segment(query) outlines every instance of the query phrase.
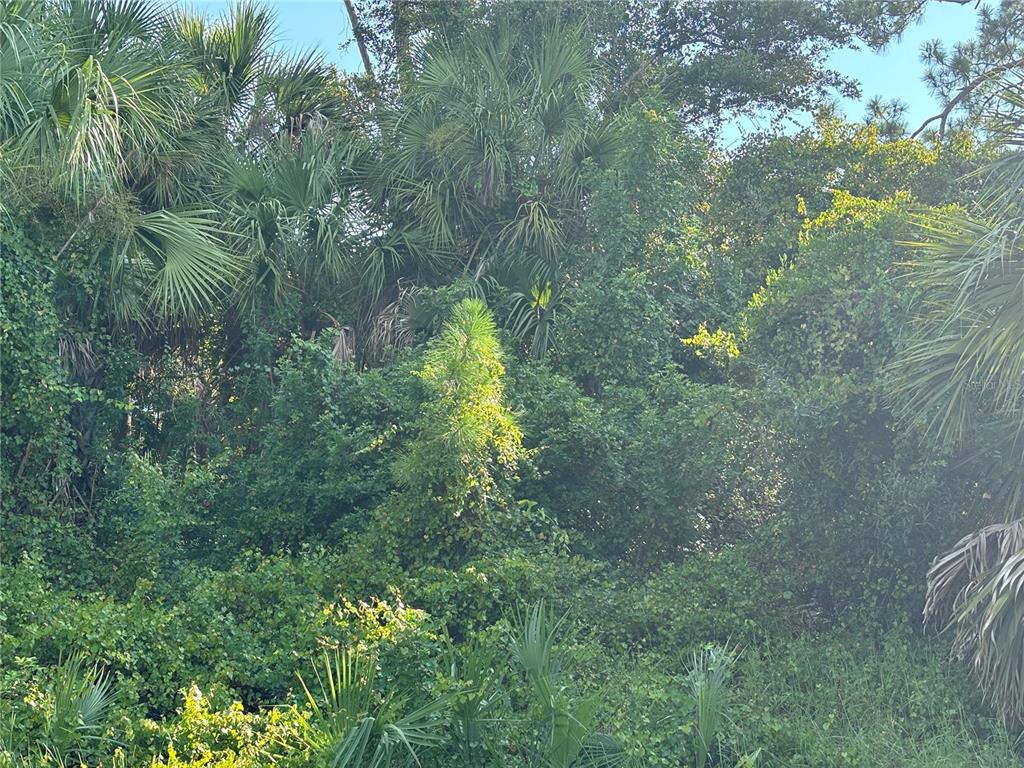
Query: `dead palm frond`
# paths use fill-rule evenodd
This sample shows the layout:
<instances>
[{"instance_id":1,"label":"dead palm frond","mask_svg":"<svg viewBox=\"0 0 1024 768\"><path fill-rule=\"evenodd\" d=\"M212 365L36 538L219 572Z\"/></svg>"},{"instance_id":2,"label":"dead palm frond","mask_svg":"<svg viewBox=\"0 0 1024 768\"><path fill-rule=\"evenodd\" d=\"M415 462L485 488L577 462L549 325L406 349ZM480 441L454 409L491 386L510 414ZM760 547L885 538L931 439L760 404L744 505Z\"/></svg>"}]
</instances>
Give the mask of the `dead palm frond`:
<instances>
[{"instance_id":1,"label":"dead palm frond","mask_svg":"<svg viewBox=\"0 0 1024 768\"><path fill-rule=\"evenodd\" d=\"M928 573L928 591L924 613L926 621L936 621L948 617L948 625L954 632L954 654L971 657L973 667L994 705L1009 721L1019 720L1024 699L1024 520L988 526L961 539L952 549L935 559Z\"/></svg>"}]
</instances>

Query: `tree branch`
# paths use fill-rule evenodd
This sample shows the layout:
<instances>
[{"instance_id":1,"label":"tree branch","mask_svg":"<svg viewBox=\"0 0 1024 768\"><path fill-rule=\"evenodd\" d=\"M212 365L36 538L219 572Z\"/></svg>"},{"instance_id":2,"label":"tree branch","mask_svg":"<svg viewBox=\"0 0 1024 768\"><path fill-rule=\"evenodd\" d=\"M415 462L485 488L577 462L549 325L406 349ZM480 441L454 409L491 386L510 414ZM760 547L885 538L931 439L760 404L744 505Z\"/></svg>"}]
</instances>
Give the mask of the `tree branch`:
<instances>
[{"instance_id":1,"label":"tree branch","mask_svg":"<svg viewBox=\"0 0 1024 768\"><path fill-rule=\"evenodd\" d=\"M994 78L1016 67L1024 65L1024 58L1020 58L995 67L983 73L966 84L945 106L943 110L927 119L911 134L911 138L917 138L932 122L939 121L939 127L938 134L940 138L944 137L948 119L953 110L980 87Z\"/></svg>"}]
</instances>

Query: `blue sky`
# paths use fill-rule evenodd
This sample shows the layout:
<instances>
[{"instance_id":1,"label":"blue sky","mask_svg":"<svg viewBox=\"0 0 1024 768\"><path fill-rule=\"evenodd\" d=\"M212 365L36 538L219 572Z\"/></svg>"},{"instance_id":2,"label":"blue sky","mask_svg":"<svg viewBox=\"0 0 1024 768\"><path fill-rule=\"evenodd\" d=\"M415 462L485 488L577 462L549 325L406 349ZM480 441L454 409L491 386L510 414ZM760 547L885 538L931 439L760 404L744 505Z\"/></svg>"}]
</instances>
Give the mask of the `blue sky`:
<instances>
[{"instance_id":1,"label":"blue sky","mask_svg":"<svg viewBox=\"0 0 1024 768\"><path fill-rule=\"evenodd\" d=\"M847 50L834 52L830 58L831 66L858 79L862 85L863 99L859 102L848 100L841 104L848 117L858 119L863 118L865 101L872 96L881 95L887 98L897 97L908 104L908 122L912 129L925 119L935 113L938 105L922 81L924 67L920 59L921 46L927 41L938 39L950 47L955 43L975 37L978 11L973 5L930 1L920 22L910 27L899 41L894 42L881 52Z\"/></svg>"},{"instance_id":2,"label":"blue sky","mask_svg":"<svg viewBox=\"0 0 1024 768\"><path fill-rule=\"evenodd\" d=\"M862 82L862 100L842 100L839 105L848 118L858 120L864 116L864 102L872 96L897 97L908 104L907 123L913 128L936 111L936 103L921 80L923 69L920 59L921 45L927 40L940 39L950 45L974 36L978 12L973 5L931 1L928 5L921 21L908 29L903 38L877 53L867 50L834 52L829 59L833 67ZM345 70L357 70L361 67L355 45L344 46L351 41L351 30L342 0L263 0L275 11L279 44L284 50L319 49L327 59ZM221 15L232 3L228 0L192 0L186 4L213 16ZM754 127L748 121L745 127Z\"/></svg>"}]
</instances>

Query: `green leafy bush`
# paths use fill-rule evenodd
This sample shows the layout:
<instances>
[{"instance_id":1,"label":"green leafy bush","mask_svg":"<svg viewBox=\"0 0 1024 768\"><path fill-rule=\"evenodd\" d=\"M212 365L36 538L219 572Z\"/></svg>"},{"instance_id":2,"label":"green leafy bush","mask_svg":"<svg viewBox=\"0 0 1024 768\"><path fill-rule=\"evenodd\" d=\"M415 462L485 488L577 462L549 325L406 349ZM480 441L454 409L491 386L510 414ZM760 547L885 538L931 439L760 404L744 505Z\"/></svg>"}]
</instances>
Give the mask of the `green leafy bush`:
<instances>
[{"instance_id":1,"label":"green leafy bush","mask_svg":"<svg viewBox=\"0 0 1024 768\"><path fill-rule=\"evenodd\" d=\"M59 355L63 329L56 304L56 279L40 245L25 231L5 227L0 243L3 294L0 303L0 343L4 360L0 390L3 394L3 450L0 454L0 490L5 514L15 506L44 508L66 488L78 470L70 419L74 403L83 399L88 393L70 382Z\"/></svg>"},{"instance_id":2,"label":"green leafy bush","mask_svg":"<svg viewBox=\"0 0 1024 768\"><path fill-rule=\"evenodd\" d=\"M889 404L886 367L893 356L906 300L891 276L900 258L895 242L906 228L906 202L899 199L879 202L837 193L833 207L807 225L798 255L755 296L745 314L746 338L740 364L759 380L764 412L777 424L787 480L778 507L786 512L774 521L777 552L792 559L790 589L833 618L860 607L883 624L920 611L919 581L933 552L962 529L962 514L971 507L968 483L948 466L943 453L914 441L897 428Z\"/></svg>"},{"instance_id":3,"label":"green leafy bush","mask_svg":"<svg viewBox=\"0 0 1024 768\"><path fill-rule=\"evenodd\" d=\"M525 473L523 491L556 512L559 524L574 533L573 546L605 558L649 565L680 557L699 540L707 542L725 534L741 531L770 512L781 478L771 423L761 419L743 391L729 386L705 386L669 369L644 381L642 385L609 388L600 398L586 398L567 381L548 372L526 369L520 375L515 395L524 410L522 421L527 445L535 450L536 476Z\"/></svg>"}]
</instances>

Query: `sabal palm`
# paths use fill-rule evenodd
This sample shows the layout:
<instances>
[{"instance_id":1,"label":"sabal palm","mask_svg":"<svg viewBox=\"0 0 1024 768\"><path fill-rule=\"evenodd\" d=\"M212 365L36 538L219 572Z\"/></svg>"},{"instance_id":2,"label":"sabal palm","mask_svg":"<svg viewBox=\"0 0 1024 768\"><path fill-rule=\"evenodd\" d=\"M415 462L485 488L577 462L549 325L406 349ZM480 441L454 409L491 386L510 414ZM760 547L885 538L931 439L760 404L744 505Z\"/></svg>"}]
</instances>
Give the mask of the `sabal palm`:
<instances>
[{"instance_id":1,"label":"sabal palm","mask_svg":"<svg viewBox=\"0 0 1024 768\"><path fill-rule=\"evenodd\" d=\"M19 730L19 723L14 718L8 723L9 733L0 734L0 766L27 766L50 765L59 767L86 764L94 752L102 752L101 748L110 741L107 732L111 711L116 703L117 696L110 674L96 666L89 666L81 653L75 653L67 658L55 671L45 702L42 727L28 744L19 744L14 735Z\"/></svg>"},{"instance_id":2,"label":"sabal palm","mask_svg":"<svg viewBox=\"0 0 1024 768\"><path fill-rule=\"evenodd\" d=\"M979 471L981 490L1002 508L1009 523L985 528L967 537L935 561L928 575L927 619L950 617L956 632L956 650L969 653L982 684L1005 717L1018 721L1024 718L1024 539L1019 518L1024 512L1024 241L1024 204L1021 199L1024 158L1019 148L1024 137L1024 127L1017 125L1004 132L1006 152L998 162L986 170L987 178L978 206L968 214L946 210L921 217L920 226L926 237L917 245L908 275L918 297L905 348L895 368L898 395L904 418L922 426L939 441L960 451ZM1021 91L1010 89L1005 98L1020 101Z\"/></svg>"},{"instance_id":3,"label":"sabal palm","mask_svg":"<svg viewBox=\"0 0 1024 768\"><path fill-rule=\"evenodd\" d=\"M240 250L246 253L249 269L239 297L252 302L262 292L278 300L289 289L313 285L326 276L337 278L349 271L349 254L356 236L349 225L349 199L351 192L343 183L349 149L347 140L325 125L319 125L308 131L301 142L295 142L286 134L267 144L258 155L236 151L226 154L220 169L217 195Z\"/></svg>"},{"instance_id":4,"label":"sabal palm","mask_svg":"<svg viewBox=\"0 0 1024 768\"><path fill-rule=\"evenodd\" d=\"M311 52L283 59L274 52L274 25L269 11L241 2L216 21L179 12L172 21L175 36L195 60L202 105L215 116L230 145L215 155L212 195L226 223L232 248L243 257L245 267L230 298L244 310L253 310L262 302L279 303L296 292L305 296L307 306L316 307L320 296L330 297L331 312L344 294L348 312L356 317L372 314L373 307L400 275L404 263L429 260L410 230L394 225L377 200L366 194L364 180L380 176L374 156L341 117L349 94L320 56Z\"/></svg>"},{"instance_id":5,"label":"sabal palm","mask_svg":"<svg viewBox=\"0 0 1024 768\"><path fill-rule=\"evenodd\" d=\"M417 279L437 261L416 228L393 223L385 207L365 194L361 179L372 172L376 162L363 139L319 116L297 136L286 130L264 144L258 152L233 151L225 155L220 168L216 196L232 235L232 243L246 257L245 275L237 282L235 298L243 309L252 310L262 302L281 303L288 295L301 294L307 307L330 307L321 313L331 312L342 300L349 319L357 323L357 341L362 348L370 343L372 325L382 306L393 300L401 279Z\"/></svg>"},{"instance_id":6,"label":"sabal palm","mask_svg":"<svg viewBox=\"0 0 1024 768\"><path fill-rule=\"evenodd\" d=\"M563 676L556 647L556 637L566 617L558 617L541 601L519 611L513 619L513 627L509 639L511 653L524 673L535 703L538 722L544 734L536 756L536 764L545 768L613 768L626 764L626 753L618 742L596 730L598 700L594 697L580 697L572 693Z\"/></svg>"},{"instance_id":7,"label":"sabal palm","mask_svg":"<svg viewBox=\"0 0 1024 768\"><path fill-rule=\"evenodd\" d=\"M599 122L590 106L598 74L587 41L573 31L552 27L533 39L501 25L477 31L457 46L443 45L425 51L414 83L407 89L399 109L382 116L383 134L391 145L383 160L382 191L429 237L434 251L450 253L475 280L490 276L522 296L546 295L545 305L521 300L511 326L521 335L535 334L547 323L558 300L565 250L583 198L582 170L587 159L605 160L616 148L615 131Z\"/></svg>"},{"instance_id":8,"label":"sabal palm","mask_svg":"<svg viewBox=\"0 0 1024 768\"><path fill-rule=\"evenodd\" d=\"M15 72L3 71L3 91L17 96L0 102L0 157L7 192L32 204L40 201L71 209L69 243L96 215L106 223L105 231L93 234L110 263L112 277L111 310L122 319L146 320L155 315L193 317L204 310L237 274L241 262L225 249L203 198L183 195L175 173L192 167L200 151L192 131L197 119L197 99L190 83L191 63L171 41L166 16L158 4L133 0L71 0L59 3L36 4L5 0L0 20L5 62L14 61ZM182 162L161 164L159 159L175 157ZM172 209L161 205L170 201L180 204ZM172 170L161 178L158 167Z\"/></svg>"},{"instance_id":9,"label":"sabal palm","mask_svg":"<svg viewBox=\"0 0 1024 768\"><path fill-rule=\"evenodd\" d=\"M186 12L176 12L169 18L174 38L183 46L198 75L199 91L237 144L252 151L254 143L271 140L283 130L295 136L318 117L333 117L341 112L342 100L336 77L320 55L311 51L285 59L276 54L274 48L275 27L271 12L250 2L237 2L222 18L211 21L202 16Z\"/></svg>"},{"instance_id":10,"label":"sabal palm","mask_svg":"<svg viewBox=\"0 0 1024 768\"><path fill-rule=\"evenodd\" d=\"M58 4L34 4L7 0L4 5L4 57L17 65L4 70L5 90L17 89L17 98L3 100L4 155L8 163L29 165L42 172L52 185L79 199L93 192L115 192L133 169L133 161L153 144L171 138L187 119L188 93L187 71L171 58L163 42L163 17L155 6L137 2L102 2L98 0L79 0Z\"/></svg>"}]
</instances>

